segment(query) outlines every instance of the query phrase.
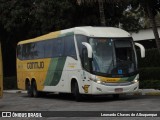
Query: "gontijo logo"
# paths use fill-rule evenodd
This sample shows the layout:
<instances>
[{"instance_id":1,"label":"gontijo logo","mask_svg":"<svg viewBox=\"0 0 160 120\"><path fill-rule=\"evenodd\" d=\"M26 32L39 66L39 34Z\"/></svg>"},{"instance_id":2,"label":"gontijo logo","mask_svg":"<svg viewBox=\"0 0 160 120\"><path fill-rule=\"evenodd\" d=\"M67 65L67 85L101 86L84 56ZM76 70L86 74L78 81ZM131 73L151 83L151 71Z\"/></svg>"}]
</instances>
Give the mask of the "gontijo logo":
<instances>
[{"instance_id":1,"label":"gontijo logo","mask_svg":"<svg viewBox=\"0 0 160 120\"><path fill-rule=\"evenodd\" d=\"M40 69L44 68L44 62L42 61L40 62L28 62L27 65L27 69Z\"/></svg>"}]
</instances>

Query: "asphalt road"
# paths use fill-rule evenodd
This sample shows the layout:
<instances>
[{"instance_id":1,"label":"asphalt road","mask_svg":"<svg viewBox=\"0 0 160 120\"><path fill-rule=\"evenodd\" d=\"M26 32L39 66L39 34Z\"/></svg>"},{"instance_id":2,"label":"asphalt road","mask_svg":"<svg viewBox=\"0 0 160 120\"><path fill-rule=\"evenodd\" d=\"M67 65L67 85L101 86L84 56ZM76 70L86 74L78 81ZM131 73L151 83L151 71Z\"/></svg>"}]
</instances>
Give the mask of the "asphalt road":
<instances>
[{"instance_id":1,"label":"asphalt road","mask_svg":"<svg viewBox=\"0 0 160 120\"><path fill-rule=\"evenodd\" d=\"M76 102L73 97L74 96L68 95L58 95L52 94L38 98L33 98L27 97L27 95L23 93L4 93L3 97L0 101L0 111L160 111L160 96L120 96L120 100L115 100L110 96L105 96L85 97L83 101L81 102ZM119 117L121 118L115 117L87 117L88 118L82 117L83 118L77 117L76 120L83 119L87 119L91 120L96 119L96 120L103 119L111 120L109 119L120 120L118 119L129 120L127 119L134 120L142 119L149 120L156 119L156 120L160 119L158 117L154 118L150 118L140 117L142 118L136 117ZM45 118L48 119L63 119L60 117L53 117L51 118ZM71 120L76 118L74 117L70 117L72 118L64 118ZM23 118L24 119L31 119L29 118ZM18 119L18 118L14 118L14 119ZM21 118L19 118L19 119L23 119Z\"/></svg>"}]
</instances>

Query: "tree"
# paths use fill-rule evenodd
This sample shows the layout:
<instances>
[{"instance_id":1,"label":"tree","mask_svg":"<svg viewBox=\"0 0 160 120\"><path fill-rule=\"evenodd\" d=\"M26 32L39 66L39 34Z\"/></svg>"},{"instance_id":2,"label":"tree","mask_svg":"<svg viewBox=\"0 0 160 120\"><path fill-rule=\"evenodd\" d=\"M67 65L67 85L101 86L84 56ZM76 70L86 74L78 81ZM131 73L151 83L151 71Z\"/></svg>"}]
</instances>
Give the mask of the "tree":
<instances>
[{"instance_id":1,"label":"tree","mask_svg":"<svg viewBox=\"0 0 160 120\"><path fill-rule=\"evenodd\" d=\"M99 7L100 21L102 26L106 26L106 22L104 10L104 2L110 3L111 4L115 4L119 2L126 1L124 0L77 0L78 4L85 3L83 2L89 3L98 2Z\"/></svg>"},{"instance_id":2,"label":"tree","mask_svg":"<svg viewBox=\"0 0 160 120\"><path fill-rule=\"evenodd\" d=\"M126 10L123 12L123 16L121 18L121 27L126 30L132 32L137 32L141 29L143 28L141 24L140 23L140 22L142 18L140 17L144 16L141 14L144 14L140 12L142 11L132 10Z\"/></svg>"},{"instance_id":3,"label":"tree","mask_svg":"<svg viewBox=\"0 0 160 120\"><path fill-rule=\"evenodd\" d=\"M5 65L4 70L4 76L8 75L12 75L15 74L15 66L16 46L17 42L24 37L28 28L29 14L30 9L33 0L0 0L0 30L2 33L0 34L0 38L2 45L3 62Z\"/></svg>"},{"instance_id":4,"label":"tree","mask_svg":"<svg viewBox=\"0 0 160 120\"><path fill-rule=\"evenodd\" d=\"M43 34L61 29L72 27L72 15L70 15L74 9L71 0L41 0L0 0L0 40L2 43L3 60L5 65L4 70L4 75L7 76L15 75L16 65L15 56L16 58L16 46L18 41L27 39L42 35ZM76 5L76 1L74 0L74 1Z\"/></svg>"},{"instance_id":5,"label":"tree","mask_svg":"<svg viewBox=\"0 0 160 120\"><path fill-rule=\"evenodd\" d=\"M99 26L101 21L101 25L105 25L114 26L121 22L126 21L123 19L121 19L123 12L126 8L126 4L124 5L125 2L118 2L121 1L127 1L125 0L77 0L83 2L92 4L84 4L78 5L76 0L0 0L0 40L2 43L4 59L4 64L7 65L4 70L5 76L11 75L15 74L15 66L16 46L18 41L27 39L39 36L43 34L49 33L49 32L72 27L77 26L90 25L95 26ZM101 14L101 20L98 19L100 9L102 9ZM97 3L101 3L102 7L97 8ZM125 24L126 28L131 25ZM133 20L131 17L127 20ZM108 18L109 19L105 19L105 17ZM105 10L105 15L104 13ZM130 23L132 22L127 22Z\"/></svg>"},{"instance_id":6,"label":"tree","mask_svg":"<svg viewBox=\"0 0 160 120\"><path fill-rule=\"evenodd\" d=\"M147 0L148 1L144 2L144 6L146 13L147 13L152 25L153 31L155 38L157 47L160 53L160 40L158 32L156 23L155 19L156 13L157 15L157 10L159 10L160 10L160 7L159 0L153 0L155 1ZM158 6L158 9L157 8Z\"/></svg>"},{"instance_id":7,"label":"tree","mask_svg":"<svg viewBox=\"0 0 160 120\"><path fill-rule=\"evenodd\" d=\"M158 32L157 27L155 20L155 16L157 15L158 11L160 11L160 1L158 0L138 0L136 1L131 1L132 7L135 8L140 5L140 6L144 11L150 20L152 27L156 42L157 47L160 53L160 40Z\"/></svg>"}]
</instances>

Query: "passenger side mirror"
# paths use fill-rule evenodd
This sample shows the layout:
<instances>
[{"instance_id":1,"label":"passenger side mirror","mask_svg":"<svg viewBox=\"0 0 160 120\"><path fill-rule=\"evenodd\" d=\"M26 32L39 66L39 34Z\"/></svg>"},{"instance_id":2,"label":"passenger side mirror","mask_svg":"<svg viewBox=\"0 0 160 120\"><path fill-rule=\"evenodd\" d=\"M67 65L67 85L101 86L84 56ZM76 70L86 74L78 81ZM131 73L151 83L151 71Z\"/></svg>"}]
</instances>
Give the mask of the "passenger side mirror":
<instances>
[{"instance_id":1,"label":"passenger side mirror","mask_svg":"<svg viewBox=\"0 0 160 120\"><path fill-rule=\"evenodd\" d=\"M145 50L144 46L139 43L136 43L134 44L140 48L141 56L141 58L144 58L145 56Z\"/></svg>"}]
</instances>

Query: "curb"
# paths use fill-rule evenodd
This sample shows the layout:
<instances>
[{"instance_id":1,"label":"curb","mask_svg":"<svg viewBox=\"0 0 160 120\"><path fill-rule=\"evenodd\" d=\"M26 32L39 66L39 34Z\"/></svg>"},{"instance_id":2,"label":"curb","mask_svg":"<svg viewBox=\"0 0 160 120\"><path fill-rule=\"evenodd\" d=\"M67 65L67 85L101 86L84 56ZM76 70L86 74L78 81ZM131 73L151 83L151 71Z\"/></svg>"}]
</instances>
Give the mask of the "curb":
<instances>
[{"instance_id":1,"label":"curb","mask_svg":"<svg viewBox=\"0 0 160 120\"><path fill-rule=\"evenodd\" d=\"M144 95L148 96L146 95L151 96L160 96L160 92L149 92L145 93L137 92L136 93L128 94L129 95L133 95L137 96L140 95L138 96L143 95Z\"/></svg>"},{"instance_id":2,"label":"curb","mask_svg":"<svg viewBox=\"0 0 160 120\"><path fill-rule=\"evenodd\" d=\"M137 92L129 94L132 95L145 95L148 96L146 95L151 96L160 96L160 90L150 89L139 89Z\"/></svg>"},{"instance_id":3,"label":"curb","mask_svg":"<svg viewBox=\"0 0 160 120\"><path fill-rule=\"evenodd\" d=\"M5 90L2 92L7 93L27 93L27 91L19 90Z\"/></svg>"}]
</instances>

